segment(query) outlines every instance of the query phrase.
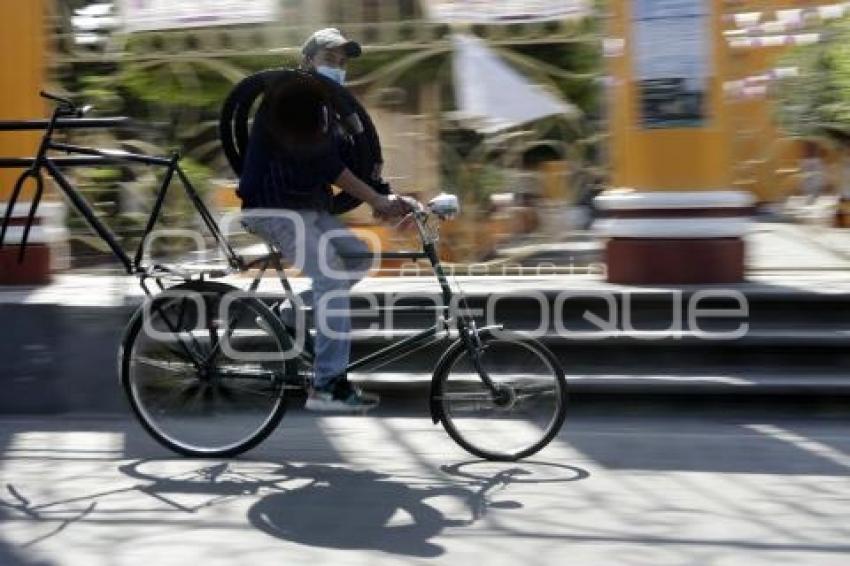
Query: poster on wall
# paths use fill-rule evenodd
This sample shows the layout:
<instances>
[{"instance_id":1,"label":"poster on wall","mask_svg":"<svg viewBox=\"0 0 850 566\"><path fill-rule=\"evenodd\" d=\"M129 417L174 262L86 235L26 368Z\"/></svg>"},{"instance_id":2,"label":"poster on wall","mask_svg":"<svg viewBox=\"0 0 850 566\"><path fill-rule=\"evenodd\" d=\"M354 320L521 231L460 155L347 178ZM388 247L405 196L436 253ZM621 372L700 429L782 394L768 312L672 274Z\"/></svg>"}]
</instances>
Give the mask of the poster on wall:
<instances>
[{"instance_id":1,"label":"poster on wall","mask_svg":"<svg viewBox=\"0 0 850 566\"><path fill-rule=\"evenodd\" d=\"M633 4L633 47L634 67L639 113L639 125L645 128L699 127L704 123L706 116L706 93L711 67L710 5L707 0L635 0Z\"/></svg>"},{"instance_id":2,"label":"poster on wall","mask_svg":"<svg viewBox=\"0 0 850 566\"><path fill-rule=\"evenodd\" d=\"M227 25L261 23L274 21L278 15L279 0L120 0L119 7L124 31L130 32Z\"/></svg>"}]
</instances>

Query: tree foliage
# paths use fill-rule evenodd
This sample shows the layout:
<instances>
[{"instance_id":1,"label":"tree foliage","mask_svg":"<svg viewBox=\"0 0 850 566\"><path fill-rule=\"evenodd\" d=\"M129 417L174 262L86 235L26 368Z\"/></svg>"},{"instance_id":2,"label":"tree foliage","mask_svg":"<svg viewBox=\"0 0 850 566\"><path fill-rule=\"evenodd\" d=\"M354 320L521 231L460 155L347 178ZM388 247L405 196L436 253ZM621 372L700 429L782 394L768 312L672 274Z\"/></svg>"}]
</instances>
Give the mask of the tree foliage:
<instances>
[{"instance_id":1,"label":"tree foliage","mask_svg":"<svg viewBox=\"0 0 850 566\"><path fill-rule=\"evenodd\" d=\"M800 136L828 136L837 131L850 131L850 18L828 25L823 31L821 43L795 48L782 58L780 64L784 67L796 67L797 75L781 80L777 86L777 115L781 124L789 133Z\"/></svg>"}]
</instances>

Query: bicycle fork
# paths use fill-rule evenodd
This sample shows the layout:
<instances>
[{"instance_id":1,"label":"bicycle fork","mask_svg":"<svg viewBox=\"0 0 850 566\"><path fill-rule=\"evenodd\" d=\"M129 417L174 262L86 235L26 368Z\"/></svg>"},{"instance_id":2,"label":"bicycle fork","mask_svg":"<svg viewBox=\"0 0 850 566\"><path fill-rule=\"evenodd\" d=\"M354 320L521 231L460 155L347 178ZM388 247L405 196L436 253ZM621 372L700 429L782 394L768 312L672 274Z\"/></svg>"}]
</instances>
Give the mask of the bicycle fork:
<instances>
[{"instance_id":1,"label":"bicycle fork","mask_svg":"<svg viewBox=\"0 0 850 566\"><path fill-rule=\"evenodd\" d=\"M473 366L484 384L491 394L496 405L502 405L510 403L511 399L511 395L509 389L494 382L481 362L481 353L484 347L481 341L480 333L474 320L472 320L468 328L464 326L460 328L460 336L466 347L468 352ZM501 329L501 325L495 328ZM488 327L488 331L494 327Z\"/></svg>"},{"instance_id":2,"label":"bicycle fork","mask_svg":"<svg viewBox=\"0 0 850 566\"><path fill-rule=\"evenodd\" d=\"M2 249L6 233L10 225L15 206L23 190L24 183L32 177L36 184L35 191L24 226L19 246L18 263L22 263L25 255L26 245L36 212L44 191L44 181L41 171L58 118L62 112L58 107L53 113L41 141L36 155L31 167L22 173L17 180L14 186L8 202L0 231L0 249Z\"/></svg>"},{"instance_id":3,"label":"bicycle fork","mask_svg":"<svg viewBox=\"0 0 850 566\"><path fill-rule=\"evenodd\" d=\"M11 224L12 217L16 203L23 189L23 186L27 179L32 178L36 181L35 193L27 215L19 245L18 263L23 262L27 242L35 214L43 194L44 184L42 176L38 169L31 169L22 173L15 184L8 203L0 230L0 249L2 249L8 228Z\"/></svg>"}]
</instances>

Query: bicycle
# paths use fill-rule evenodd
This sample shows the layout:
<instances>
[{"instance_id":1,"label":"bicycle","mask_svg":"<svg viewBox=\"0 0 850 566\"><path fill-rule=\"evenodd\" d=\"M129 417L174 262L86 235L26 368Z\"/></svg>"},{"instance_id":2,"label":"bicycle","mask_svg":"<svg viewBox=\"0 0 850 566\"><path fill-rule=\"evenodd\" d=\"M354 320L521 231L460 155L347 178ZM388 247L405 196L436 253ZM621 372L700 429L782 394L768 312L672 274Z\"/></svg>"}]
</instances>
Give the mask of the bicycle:
<instances>
[{"instance_id":1,"label":"bicycle","mask_svg":"<svg viewBox=\"0 0 850 566\"><path fill-rule=\"evenodd\" d=\"M137 275L147 297L126 326L119 354L119 378L132 410L145 430L162 445L182 455L197 457L233 457L258 445L280 424L293 391L308 387L312 360L312 340L303 323L304 315L276 250L249 261L237 254L181 170L176 154L169 160L147 157L145 163L167 164L168 169L135 257L131 260L108 229L96 218L82 197L51 162L45 151L50 148L113 159L141 160L141 156L51 142L52 127L48 126L38 155L25 175L38 177L43 166L56 178L60 188L123 262L129 274ZM458 213L457 198L442 194L425 205L413 203L407 217L415 224L422 246L421 251L384 252L375 256L390 259L428 260L441 290L440 318L436 324L348 364L349 372L396 359L439 341L447 346L431 377L429 407L433 424L441 423L450 437L469 453L485 459L511 461L530 456L546 446L558 433L566 417L567 392L564 371L555 356L540 342L497 326L478 327L474 319L458 304L437 252L440 222ZM226 267L189 272L159 264L145 265L143 250L158 216L170 179L176 172L228 262ZM283 301L268 305L255 294L267 270L274 269L288 301L302 323L293 329L285 326L279 316ZM256 268L257 272L246 290L213 279ZM161 292L153 294L145 282L153 278ZM71 102L60 98L64 114L75 108ZM167 289L162 282L180 281ZM57 108L50 124L61 114Z\"/></svg>"}]
</instances>

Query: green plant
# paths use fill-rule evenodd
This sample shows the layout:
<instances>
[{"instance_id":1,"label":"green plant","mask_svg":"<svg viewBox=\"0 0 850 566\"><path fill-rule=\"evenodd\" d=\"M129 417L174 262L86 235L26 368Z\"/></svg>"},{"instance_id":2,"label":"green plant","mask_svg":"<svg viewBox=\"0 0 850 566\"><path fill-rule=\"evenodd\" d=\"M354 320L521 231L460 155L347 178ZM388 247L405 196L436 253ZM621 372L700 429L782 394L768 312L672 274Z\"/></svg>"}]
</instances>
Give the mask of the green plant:
<instances>
[{"instance_id":1,"label":"green plant","mask_svg":"<svg viewBox=\"0 0 850 566\"><path fill-rule=\"evenodd\" d=\"M776 114L784 129L791 134L801 136L830 136L832 131L850 129L850 17L824 27L821 34L822 43L798 47L790 51L780 62L781 67L794 67L797 74L779 81L776 90Z\"/></svg>"}]
</instances>

